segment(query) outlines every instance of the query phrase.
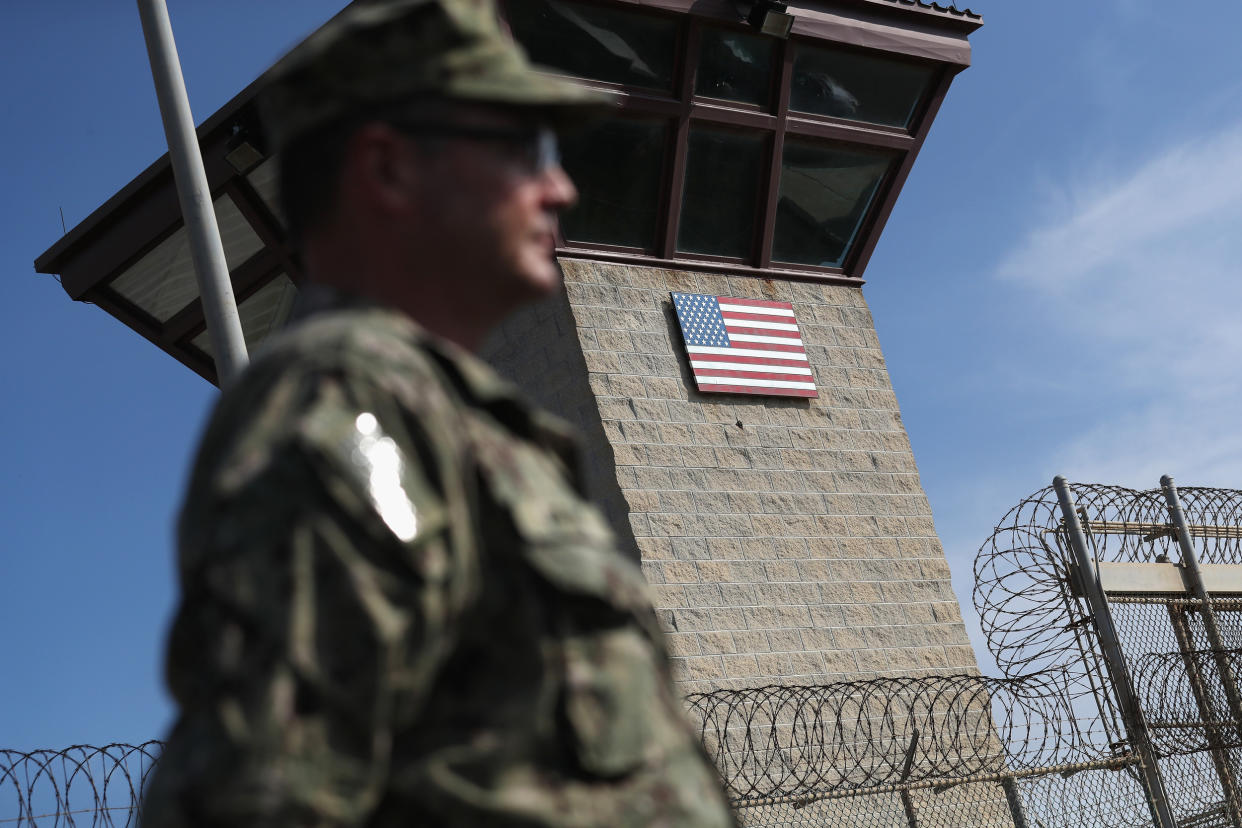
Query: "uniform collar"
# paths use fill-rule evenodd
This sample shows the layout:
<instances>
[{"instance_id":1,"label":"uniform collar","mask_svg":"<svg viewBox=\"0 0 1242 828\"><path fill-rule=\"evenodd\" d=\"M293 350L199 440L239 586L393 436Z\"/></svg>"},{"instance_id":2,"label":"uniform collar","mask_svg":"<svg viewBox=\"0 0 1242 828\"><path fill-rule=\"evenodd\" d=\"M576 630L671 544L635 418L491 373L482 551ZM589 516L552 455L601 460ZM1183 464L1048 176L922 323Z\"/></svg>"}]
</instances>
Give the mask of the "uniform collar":
<instances>
[{"instance_id":1,"label":"uniform collar","mask_svg":"<svg viewBox=\"0 0 1242 828\"><path fill-rule=\"evenodd\" d=\"M373 311L399 317L408 328L411 340L435 357L462 393L511 427L522 432L531 439L561 454L574 453L576 442L573 428L559 418L536 408L529 403L514 384L497 373L493 367L468 351L428 331L406 314L372 299L327 285L311 283L301 286L288 323L292 326L320 314L344 311Z\"/></svg>"}]
</instances>

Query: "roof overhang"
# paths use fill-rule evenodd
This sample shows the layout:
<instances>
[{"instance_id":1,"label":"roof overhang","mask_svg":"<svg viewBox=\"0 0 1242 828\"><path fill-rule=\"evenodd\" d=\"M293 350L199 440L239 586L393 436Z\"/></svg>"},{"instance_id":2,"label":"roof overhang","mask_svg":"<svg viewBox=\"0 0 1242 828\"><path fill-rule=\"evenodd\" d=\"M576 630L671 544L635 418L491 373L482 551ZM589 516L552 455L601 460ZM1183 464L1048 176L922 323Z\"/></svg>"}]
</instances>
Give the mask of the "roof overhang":
<instances>
[{"instance_id":1,"label":"roof overhang","mask_svg":"<svg viewBox=\"0 0 1242 828\"><path fill-rule=\"evenodd\" d=\"M213 383L218 382L213 361L202 346L205 322L195 286L188 301L169 316L143 306L116 284L158 248L176 243L175 234L185 233L169 156L163 155L35 260L35 271L59 275L65 292L74 300L94 303ZM271 167L239 173L225 158L235 137L249 135L260 141L254 100L262 84L262 78L252 83L199 126L197 131L209 186L223 234L243 232L247 240L242 249L255 247L250 234L260 242L258 249L240 261L225 238L234 292L240 305L281 274L296 276L298 267L272 202L272 194L260 177L271 172ZM192 279L192 271L175 275ZM244 219L244 227L238 225L237 215Z\"/></svg>"},{"instance_id":2,"label":"roof overhang","mask_svg":"<svg viewBox=\"0 0 1242 828\"><path fill-rule=\"evenodd\" d=\"M36 259L36 271L58 275L70 298L96 304L209 381L218 382L205 333L205 321L187 251L181 243L185 234L171 164L165 154ZM248 345L255 345L282 321L290 303L300 268L277 213L274 195L274 159L268 158L255 168L239 172L225 157L238 141L249 139L261 148L262 140L255 100L265 80L260 76L197 128L207 179L216 207L232 281ZM916 0L794 0L788 4L796 17L793 33L936 60L960 71L971 62L967 36L983 24L979 15ZM733 0L621 0L682 13L731 20L738 14Z\"/></svg>"}]
</instances>

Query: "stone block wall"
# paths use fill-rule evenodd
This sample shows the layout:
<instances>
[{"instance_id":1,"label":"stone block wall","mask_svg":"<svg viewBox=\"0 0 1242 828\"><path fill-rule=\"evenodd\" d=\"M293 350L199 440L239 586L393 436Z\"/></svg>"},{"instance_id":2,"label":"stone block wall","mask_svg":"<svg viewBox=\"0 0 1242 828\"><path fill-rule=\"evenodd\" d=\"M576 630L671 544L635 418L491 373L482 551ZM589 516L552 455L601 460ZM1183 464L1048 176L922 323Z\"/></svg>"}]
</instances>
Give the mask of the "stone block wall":
<instances>
[{"instance_id":1,"label":"stone block wall","mask_svg":"<svg viewBox=\"0 0 1242 828\"><path fill-rule=\"evenodd\" d=\"M686 692L774 683L819 683L879 675L974 671L976 666L868 309L859 288L718 275L566 259L564 295L510 320L490 349L491 359L540 403L577 423L588 436L588 482L623 539L639 556L669 638L679 680ZM668 292L679 291L793 302L820 396L811 400L698 393L694 387Z\"/></svg>"}]
</instances>

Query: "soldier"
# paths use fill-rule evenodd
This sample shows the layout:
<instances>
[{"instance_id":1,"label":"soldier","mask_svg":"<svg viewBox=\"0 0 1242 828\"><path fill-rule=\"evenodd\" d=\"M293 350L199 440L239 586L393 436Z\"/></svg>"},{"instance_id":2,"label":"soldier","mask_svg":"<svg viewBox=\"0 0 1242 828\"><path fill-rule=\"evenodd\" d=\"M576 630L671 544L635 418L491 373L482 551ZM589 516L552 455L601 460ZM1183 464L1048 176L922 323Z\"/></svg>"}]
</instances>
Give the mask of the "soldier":
<instances>
[{"instance_id":1,"label":"soldier","mask_svg":"<svg viewBox=\"0 0 1242 828\"><path fill-rule=\"evenodd\" d=\"M577 197L558 161L553 126L574 121L599 102L582 88L534 70L498 27L491 7L466 0L404 0L353 5L275 66L264 94L268 137L281 154L283 210L306 271L296 324L268 346L221 397L200 445L179 525L180 606L170 638L166 675L181 712L146 791L143 819L148 826L214 825L606 825L721 826L733 823L715 771L686 722L644 582L581 492L571 436L469 353L508 310L560 288L554 252L557 213Z\"/></svg>"}]
</instances>

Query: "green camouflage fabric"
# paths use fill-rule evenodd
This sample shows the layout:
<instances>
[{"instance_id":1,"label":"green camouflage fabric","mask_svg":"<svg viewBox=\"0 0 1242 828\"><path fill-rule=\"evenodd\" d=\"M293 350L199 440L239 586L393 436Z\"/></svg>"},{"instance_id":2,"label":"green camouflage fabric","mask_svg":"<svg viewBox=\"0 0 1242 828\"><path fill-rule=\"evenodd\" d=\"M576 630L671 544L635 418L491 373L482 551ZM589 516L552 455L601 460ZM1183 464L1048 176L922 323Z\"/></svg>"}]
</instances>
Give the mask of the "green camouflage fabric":
<instances>
[{"instance_id":1,"label":"green camouflage fabric","mask_svg":"<svg viewBox=\"0 0 1242 828\"><path fill-rule=\"evenodd\" d=\"M146 791L142 820L146 826L728 826L734 823L715 771L685 719L646 586L636 565L620 553L600 514L583 499L572 441L564 426L520 401L513 388L475 358L424 333L403 314L316 290L325 305L272 343L220 399L199 449L179 527L180 606L169 642L167 679L181 712Z\"/></svg>"},{"instance_id":2,"label":"green camouflage fabric","mask_svg":"<svg viewBox=\"0 0 1242 828\"><path fill-rule=\"evenodd\" d=\"M366 2L359 0L298 45L269 71L260 100L267 135L277 152L299 137L353 114L374 114L388 107L431 97L483 103L539 108L547 119L563 125L593 115L608 98L531 65L522 50L500 27L492 0L389 0Z\"/></svg>"}]
</instances>

